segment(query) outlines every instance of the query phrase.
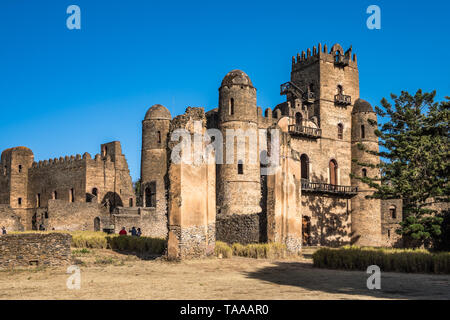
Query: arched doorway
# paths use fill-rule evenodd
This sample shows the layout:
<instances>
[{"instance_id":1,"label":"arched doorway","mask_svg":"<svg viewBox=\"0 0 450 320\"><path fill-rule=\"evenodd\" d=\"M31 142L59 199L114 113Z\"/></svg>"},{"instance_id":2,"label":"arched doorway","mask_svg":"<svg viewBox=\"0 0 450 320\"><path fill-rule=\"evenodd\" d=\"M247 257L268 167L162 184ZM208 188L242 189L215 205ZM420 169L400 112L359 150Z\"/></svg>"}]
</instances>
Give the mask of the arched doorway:
<instances>
[{"instance_id":1,"label":"arched doorway","mask_svg":"<svg viewBox=\"0 0 450 320\"><path fill-rule=\"evenodd\" d=\"M94 231L100 231L100 218L98 217L97 216L94 220Z\"/></svg>"},{"instance_id":2,"label":"arched doorway","mask_svg":"<svg viewBox=\"0 0 450 320\"><path fill-rule=\"evenodd\" d=\"M104 197L102 203L107 204L109 207L110 213L112 213L116 207L123 207L123 203L120 197L117 193L113 192L107 192L107 193Z\"/></svg>"},{"instance_id":3,"label":"arched doorway","mask_svg":"<svg viewBox=\"0 0 450 320\"><path fill-rule=\"evenodd\" d=\"M310 245L311 241L311 224L310 217L306 216L303 216L302 219L302 238L303 246L307 246Z\"/></svg>"},{"instance_id":4,"label":"arched doorway","mask_svg":"<svg viewBox=\"0 0 450 320\"><path fill-rule=\"evenodd\" d=\"M337 177L337 172L338 166L336 160L332 159L333 160L330 160L329 164L330 184L333 185L337 185L338 180Z\"/></svg>"},{"instance_id":5,"label":"arched doorway","mask_svg":"<svg viewBox=\"0 0 450 320\"><path fill-rule=\"evenodd\" d=\"M145 206L148 207L156 207L156 183L155 181L151 181L145 188Z\"/></svg>"},{"instance_id":6,"label":"arched doorway","mask_svg":"<svg viewBox=\"0 0 450 320\"><path fill-rule=\"evenodd\" d=\"M302 114L299 112L298 111L295 115L295 123L297 126L301 126L302 124Z\"/></svg>"},{"instance_id":7,"label":"arched doorway","mask_svg":"<svg viewBox=\"0 0 450 320\"><path fill-rule=\"evenodd\" d=\"M309 159L307 155L306 154L302 154L300 158L301 164L301 179L309 181Z\"/></svg>"}]
</instances>

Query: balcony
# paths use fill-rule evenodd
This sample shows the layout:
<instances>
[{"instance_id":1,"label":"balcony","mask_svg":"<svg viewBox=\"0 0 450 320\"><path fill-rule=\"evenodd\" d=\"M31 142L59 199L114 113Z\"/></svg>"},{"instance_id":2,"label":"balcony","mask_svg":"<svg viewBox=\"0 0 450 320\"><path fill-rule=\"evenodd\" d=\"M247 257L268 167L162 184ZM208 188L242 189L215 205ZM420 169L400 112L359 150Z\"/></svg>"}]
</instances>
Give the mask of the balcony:
<instances>
[{"instance_id":1,"label":"balcony","mask_svg":"<svg viewBox=\"0 0 450 320\"><path fill-rule=\"evenodd\" d=\"M295 124L293 125L289 125L288 128L289 133L293 135L302 136L310 138L316 139L321 137L321 129L317 128L308 127L301 125Z\"/></svg>"},{"instance_id":2,"label":"balcony","mask_svg":"<svg viewBox=\"0 0 450 320\"><path fill-rule=\"evenodd\" d=\"M335 65L341 66L344 67L349 65L349 58L343 55L336 55L335 58Z\"/></svg>"},{"instance_id":3,"label":"balcony","mask_svg":"<svg viewBox=\"0 0 450 320\"><path fill-rule=\"evenodd\" d=\"M336 104L346 106L351 104L351 96L348 95L338 94L336 95L335 96L335 102Z\"/></svg>"},{"instance_id":4,"label":"balcony","mask_svg":"<svg viewBox=\"0 0 450 320\"><path fill-rule=\"evenodd\" d=\"M311 91L308 91L303 94L303 102L307 104L313 104L315 101L315 93Z\"/></svg>"},{"instance_id":5,"label":"balcony","mask_svg":"<svg viewBox=\"0 0 450 320\"><path fill-rule=\"evenodd\" d=\"M301 179L301 186L302 192L309 193L317 193L326 194L339 195L347 197L351 197L357 194L358 190L357 187L349 186L335 185L317 182L310 182L305 179Z\"/></svg>"}]
</instances>

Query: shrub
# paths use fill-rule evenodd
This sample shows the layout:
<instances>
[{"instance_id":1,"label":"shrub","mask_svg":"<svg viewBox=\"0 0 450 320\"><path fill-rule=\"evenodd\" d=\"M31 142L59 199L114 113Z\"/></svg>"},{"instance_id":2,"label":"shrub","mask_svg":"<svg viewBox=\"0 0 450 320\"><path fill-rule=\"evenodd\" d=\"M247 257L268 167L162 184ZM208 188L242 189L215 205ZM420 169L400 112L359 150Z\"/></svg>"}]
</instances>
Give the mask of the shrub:
<instances>
[{"instance_id":1,"label":"shrub","mask_svg":"<svg viewBox=\"0 0 450 320\"><path fill-rule=\"evenodd\" d=\"M450 273L450 252L432 253L422 249L399 249L377 248L348 246L334 249L330 248L322 248L316 251L313 255L314 267L324 268L354 270L366 270L369 265L378 265L382 271L404 272L411 273Z\"/></svg>"},{"instance_id":2,"label":"shrub","mask_svg":"<svg viewBox=\"0 0 450 320\"><path fill-rule=\"evenodd\" d=\"M229 245L223 242L217 241L216 240L215 247L215 251L214 251L216 256L222 255L223 258L231 258L233 254L233 250L232 249Z\"/></svg>"}]
</instances>

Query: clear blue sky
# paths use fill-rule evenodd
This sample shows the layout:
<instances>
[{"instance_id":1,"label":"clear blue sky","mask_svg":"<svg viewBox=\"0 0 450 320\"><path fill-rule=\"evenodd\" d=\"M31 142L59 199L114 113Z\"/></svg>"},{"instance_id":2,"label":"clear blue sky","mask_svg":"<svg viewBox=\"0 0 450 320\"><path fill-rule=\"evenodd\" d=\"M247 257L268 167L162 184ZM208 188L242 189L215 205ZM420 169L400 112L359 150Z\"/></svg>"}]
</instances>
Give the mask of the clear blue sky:
<instances>
[{"instance_id":1,"label":"clear blue sky","mask_svg":"<svg viewBox=\"0 0 450 320\"><path fill-rule=\"evenodd\" d=\"M282 102L284 97L279 95L279 85L290 78L291 56L321 42L329 47L338 41L346 50L351 44L358 57L361 97L376 105L392 92L437 89L439 100L450 93L450 53L449 1L381 1L377 0L365 1L243 1L146 1L62 0L50 1L0 0L0 150L23 144L32 149L37 160L88 152L94 155L102 143L120 139L134 181L139 177L140 165L141 121L150 106L157 103L167 106L173 115L181 114L187 106L204 107L208 110L217 107L219 86L224 74L233 69L241 69L249 75L258 90L258 105L264 109ZM375 3L381 7L381 30L369 30L366 26L366 7ZM66 7L76 3L81 9L81 30L68 30L66 26Z\"/></svg>"}]
</instances>

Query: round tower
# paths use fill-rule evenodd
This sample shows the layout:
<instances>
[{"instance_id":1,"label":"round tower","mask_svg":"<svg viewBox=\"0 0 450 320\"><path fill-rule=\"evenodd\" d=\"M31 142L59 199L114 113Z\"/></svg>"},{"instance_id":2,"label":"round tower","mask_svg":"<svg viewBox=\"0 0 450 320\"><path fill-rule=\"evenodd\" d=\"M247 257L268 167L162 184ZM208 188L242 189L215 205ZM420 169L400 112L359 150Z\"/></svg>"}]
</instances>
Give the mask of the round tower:
<instances>
[{"instance_id":1,"label":"round tower","mask_svg":"<svg viewBox=\"0 0 450 320\"><path fill-rule=\"evenodd\" d=\"M218 166L218 191L217 204L219 208L218 214L256 214L261 212L260 202L261 198L260 170L258 140L258 134L256 96L256 90L247 74L239 70L233 70L225 76L219 89L219 127L222 133L224 145L223 152L223 164Z\"/></svg>"},{"instance_id":2,"label":"round tower","mask_svg":"<svg viewBox=\"0 0 450 320\"><path fill-rule=\"evenodd\" d=\"M169 129L172 117L168 109L161 105L155 104L148 110L142 123L142 143L141 166L141 192L142 206L150 208L155 208L160 214L166 214L166 187L165 178L167 171L167 142Z\"/></svg>"},{"instance_id":3,"label":"round tower","mask_svg":"<svg viewBox=\"0 0 450 320\"><path fill-rule=\"evenodd\" d=\"M377 199L365 199L366 196L372 194L375 190L359 180L352 177L352 186L358 187L358 194L352 200L352 243L362 246L379 246L381 243L381 200ZM352 113L351 148L352 158L358 160L359 163L379 164L379 157L368 153L359 149L358 144L360 143L368 150L379 152L378 138L375 134L376 126L370 125L369 120L377 121L377 117L371 105L365 100L359 99L355 101ZM380 176L379 169L361 166L352 161L351 170L352 174L359 177L366 177L374 178Z\"/></svg>"}]
</instances>

